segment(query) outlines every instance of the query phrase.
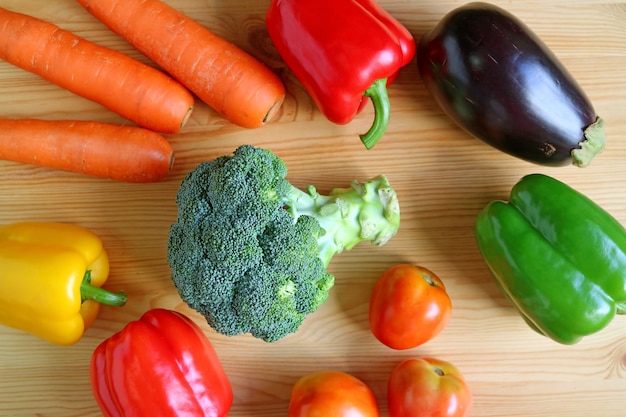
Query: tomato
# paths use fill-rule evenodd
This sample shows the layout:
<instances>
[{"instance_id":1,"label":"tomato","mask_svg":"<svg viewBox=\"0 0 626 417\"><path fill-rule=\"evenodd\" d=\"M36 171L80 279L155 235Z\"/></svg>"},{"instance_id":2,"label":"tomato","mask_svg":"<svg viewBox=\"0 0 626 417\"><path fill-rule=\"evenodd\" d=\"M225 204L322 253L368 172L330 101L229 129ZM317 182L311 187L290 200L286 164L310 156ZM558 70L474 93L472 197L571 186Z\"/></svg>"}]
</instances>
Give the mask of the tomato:
<instances>
[{"instance_id":1,"label":"tomato","mask_svg":"<svg viewBox=\"0 0 626 417\"><path fill-rule=\"evenodd\" d=\"M389 347L399 350L413 348L430 340L440 333L447 324L451 315L452 303L443 283L438 276L424 267L405 264L398 264L385 271L380 277L374 287L369 306L369 320L371 331L378 340Z\"/></svg>"},{"instance_id":2,"label":"tomato","mask_svg":"<svg viewBox=\"0 0 626 417\"><path fill-rule=\"evenodd\" d=\"M421 359L408 359L398 364L391 374L388 383L389 417L469 417L473 403L473 396L463 376L455 366L448 362L432 358L425 358Z\"/></svg>"},{"instance_id":3,"label":"tomato","mask_svg":"<svg viewBox=\"0 0 626 417\"><path fill-rule=\"evenodd\" d=\"M288 412L288 417L379 417L378 406L374 394L366 384L352 375L339 371L325 370L306 375L296 382L292 389Z\"/></svg>"}]
</instances>

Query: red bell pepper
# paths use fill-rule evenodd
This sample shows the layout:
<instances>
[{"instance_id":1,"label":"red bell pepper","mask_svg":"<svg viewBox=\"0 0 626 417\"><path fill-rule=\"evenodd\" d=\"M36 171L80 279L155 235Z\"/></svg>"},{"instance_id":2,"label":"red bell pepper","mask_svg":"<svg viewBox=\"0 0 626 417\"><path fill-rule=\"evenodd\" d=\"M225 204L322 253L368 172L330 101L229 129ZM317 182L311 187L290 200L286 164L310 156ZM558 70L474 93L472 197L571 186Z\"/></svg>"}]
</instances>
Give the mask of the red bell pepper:
<instances>
[{"instance_id":1,"label":"red bell pepper","mask_svg":"<svg viewBox=\"0 0 626 417\"><path fill-rule=\"evenodd\" d=\"M222 417L227 415L233 401L233 390L214 349L202 331L191 319L180 313L163 309L151 309L138 320L127 324L125 328L104 341L94 351L91 362L91 384L95 399L105 417L131 416L140 417L193 416Z\"/></svg>"},{"instance_id":2,"label":"red bell pepper","mask_svg":"<svg viewBox=\"0 0 626 417\"><path fill-rule=\"evenodd\" d=\"M415 41L407 29L373 0L272 0L266 16L266 22L269 35L282 59L308 92L318 107L329 120L338 124L347 124L362 110L368 101L367 97L371 98L375 109L375 117L372 127L360 138L368 150L373 147L386 131L389 120L389 102L387 87L395 78L400 69L411 61L415 53Z\"/></svg>"}]
</instances>

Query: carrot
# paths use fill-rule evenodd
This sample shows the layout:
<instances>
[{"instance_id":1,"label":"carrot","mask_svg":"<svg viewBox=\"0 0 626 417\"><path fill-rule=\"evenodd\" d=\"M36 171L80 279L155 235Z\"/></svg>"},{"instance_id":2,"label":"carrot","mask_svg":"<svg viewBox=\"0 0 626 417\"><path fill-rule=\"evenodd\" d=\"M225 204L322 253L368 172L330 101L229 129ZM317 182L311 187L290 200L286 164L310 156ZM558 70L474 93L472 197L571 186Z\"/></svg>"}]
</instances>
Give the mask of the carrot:
<instances>
[{"instance_id":1,"label":"carrot","mask_svg":"<svg viewBox=\"0 0 626 417\"><path fill-rule=\"evenodd\" d=\"M100 104L141 126L163 133L176 133L184 125L193 107L194 97L186 88L166 74L124 54L88 41L51 23L26 15L0 8L0 58L18 67L36 74L47 80L76 94Z\"/></svg>"},{"instance_id":2,"label":"carrot","mask_svg":"<svg viewBox=\"0 0 626 417\"><path fill-rule=\"evenodd\" d=\"M172 147L162 135L144 128L132 126L121 126L113 124L87 121L24 119L0 118L0 159L21 163L31 164L126 182L153 182L164 178L170 171L174 158Z\"/></svg>"},{"instance_id":3,"label":"carrot","mask_svg":"<svg viewBox=\"0 0 626 417\"><path fill-rule=\"evenodd\" d=\"M83 7L112 30L124 38L137 49L186 86L202 100L232 123L244 127L254 128L263 125L280 108L285 96L284 86L280 78L261 62L233 44L214 34L201 24L159 0L77 0Z\"/></svg>"}]
</instances>

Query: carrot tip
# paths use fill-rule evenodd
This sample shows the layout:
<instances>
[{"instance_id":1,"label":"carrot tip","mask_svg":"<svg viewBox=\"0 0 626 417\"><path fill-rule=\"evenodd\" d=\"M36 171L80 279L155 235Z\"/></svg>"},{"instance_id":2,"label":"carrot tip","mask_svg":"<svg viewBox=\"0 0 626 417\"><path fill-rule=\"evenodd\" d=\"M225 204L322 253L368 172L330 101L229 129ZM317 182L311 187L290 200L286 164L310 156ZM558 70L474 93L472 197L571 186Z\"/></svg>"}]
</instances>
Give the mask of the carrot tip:
<instances>
[{"instance_id":1,"label":"carrot tip","mask_svg":"<svg viewBox=\"0 0 626 417\"><path fill-rule=\"evenodd\" d=\"M173 153L172 152L171 156L168 169L168 174L172 169L174 164L175 158L175 154Z\"/></svg>"},{"instance_id":2,"label":"carrot tip","mask_svg":"<svg viewBox=\"0 0 626 417\"><path fill-rule=\"evenodd\" d=\"M194 105L190 106L185 115L182 121L181 120L180 128L184 127L188 120L189 120L194 109Z\"/></svg>"},{"instance_id":3,"label":"carrot tip","mask_svg":"<svg viewBox=\"0 0 626 417\"><path fill-rule=\"evenodd\" d=\"M271 108L269 109L262 122L264 124L268 122L277 114L279 109L281 108L282 104L284 101L284 96L283 96L273 104Z\"/></svg>"}]
</instances>

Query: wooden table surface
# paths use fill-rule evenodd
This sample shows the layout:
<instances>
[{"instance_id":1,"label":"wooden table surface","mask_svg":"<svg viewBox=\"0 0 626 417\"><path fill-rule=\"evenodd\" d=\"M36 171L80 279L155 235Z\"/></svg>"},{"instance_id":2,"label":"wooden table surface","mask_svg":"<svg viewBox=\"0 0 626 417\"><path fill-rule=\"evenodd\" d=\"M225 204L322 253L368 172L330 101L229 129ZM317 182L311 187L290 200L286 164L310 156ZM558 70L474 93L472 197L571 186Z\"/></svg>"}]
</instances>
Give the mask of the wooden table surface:
<instances>
[{"instance_id":1,"label":"wooden table surface","mask_svg":"<svg viewBox=\"0 0 626 417\"><path fill-rule=\"evenodd\" d=\"M491 199L506 198L509 189L522 175L541 171L580 189L626 225L626 3L609 0L495 1L518 16L545 40L582 86L607 124L608 148L587 168L545 168L510 157L461 132L446 118L427 94L412 61L390 89L392 113L389 131L374 149L366 152L357 136L369 128L373 113L369 106L349 125L337 126L326 120L279 58L267 35L263 18L270 1L242 0L216 1L172 0L166 1L268 64L284 80L289 94L277 118L262 128L250 130L231 125L200 102L181 133L168 136L177 155L172 174L160 183L128 184L9 162L0 161L0 224L27 220L68 222L86 226L101 236L112 263L107 289L125 289L130 301L121 309L103 307L97 320L76 345L61 348L15 330L0 326L0 415L85 417L101 415L90 390L88 364L95 346L152 307L164 307L184 312L202 326L218 353L235 391L231 416L285 416L291 387L301 375L323 368L346 371L364 380L377 395L382 417L387 415L386 382L392 368L404 358L432 356L452 362L465 374L475 397L474 416L623 416L626 411L626 317L617 317L606 329L572 346L562 346L531 331L495 286L473 240L473 222L479 210ZM380 249L364 243L334 259L329 269L337 278L328 302L306 320L299 332L271 345L246 335L229 338L215 333L199 315L182 303L170 279L166 256L167 232L176 215L175 195L183 176L200 162L230 153L242 143L270 148L289 165L288 177L296 186L316 185L321 192L384 172L399 193L403 223L397 236ZM367 317L369 296L376 280L386 268L403 261L428 267L443 279L454 304L451 322L437 338L413 350L395 351L380 344L369 331ZM21 118L78 119L125 123L121 117L6 63L0 62L0 116ZM0 6L48 20L91 40L150 62L71 0L0 0ZM416 39L461 1L380 0L381 4L407 26Z\"/></svg>"}]
</instances>

